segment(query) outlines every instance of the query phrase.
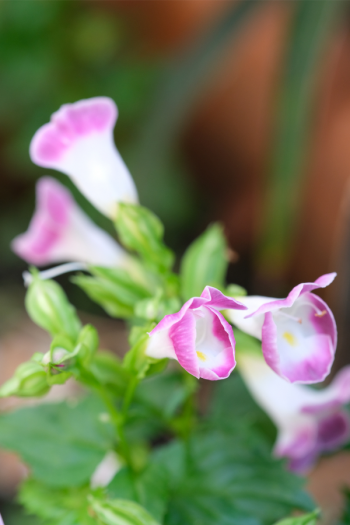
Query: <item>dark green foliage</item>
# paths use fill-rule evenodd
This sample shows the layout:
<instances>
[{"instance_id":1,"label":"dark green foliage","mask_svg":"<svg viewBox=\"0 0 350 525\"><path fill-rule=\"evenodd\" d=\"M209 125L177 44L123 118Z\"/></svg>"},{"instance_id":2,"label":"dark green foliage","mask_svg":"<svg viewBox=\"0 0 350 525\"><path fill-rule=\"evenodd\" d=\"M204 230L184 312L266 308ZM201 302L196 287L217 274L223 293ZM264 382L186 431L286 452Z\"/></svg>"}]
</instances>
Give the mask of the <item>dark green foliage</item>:
<instances>
[{"instance_id":1,"label":"dark green foliage","mask_svg":"<svg viewBox=\"0 0 350 525\"><path fill-rule=\"evenodd\" d=\"M17 452L29 467L34 478L53 487L74 487L88 481L93 472L108 450L114 446L114 435L113 428L110 423L101 421L101 416L106 410L103 404L97 399L90 396L77 404L71 405L67 403L49 404L21 409L13 413L5 414L0 417L0 445L5 448Z\"/></svg>"},{"instance_id":2,"label":"dark green foliage","mask_svg":"<svg viewBox=\"0 0 350 525\"><path fill-rule=\"evenodd\" d=\"M271 458L270 449L264 445L251 433L232 427L231 431L203 428L190 438L188 444L177 441L163 447L153 453L150 463L142 473L136 477L130 475L126 469L119 472L108 487L111 497L126 497L138 501L159 520L164 519L164 525L203 525L210 524L222 525L232 523L263 524L270 525L273 521L297 508L305 510L313 509L312 501L302 490L302 480L284 470L283 464Z\"/></svg>"},{"instance_id":3,"label":"dark green foliage","mask_svg":"<svg viewBox=\"0 0 350 525\"><path fill-rule=\"evenodd\" d=\"M205 286L210 285L219 288L223 287L228 264L227 255L227 244L224 236L222 227L218 224L213 224L199 237L189 246L184 255L181 264L180 279L181 277L181 294L183 299L187 300L193 297L199 296L202 292Z\"/></svg>"},{"instance_id":4,"label":"dark green foliage","mask_svg":"<svg viewBox=\"0 0 350 525\"><path fill-rule=\"evenodd\" d=\"M344 489L345 503L342 516L340 520L337 525L350 525L350 492L348 489Z\"/></svg>"}]
</instances>

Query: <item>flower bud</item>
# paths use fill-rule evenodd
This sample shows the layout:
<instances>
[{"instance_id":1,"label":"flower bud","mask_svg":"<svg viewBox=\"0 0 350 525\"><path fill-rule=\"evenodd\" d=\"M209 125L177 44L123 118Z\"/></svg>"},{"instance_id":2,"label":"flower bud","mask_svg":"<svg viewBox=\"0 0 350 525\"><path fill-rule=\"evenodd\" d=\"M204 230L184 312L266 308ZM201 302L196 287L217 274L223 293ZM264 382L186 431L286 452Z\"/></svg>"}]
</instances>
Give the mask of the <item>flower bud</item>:
<instances>
[{"instance_id":1,"label":"flower bud","mask_svg":"<svg viewBox=\"0 0 350 525\"><path fill-rule=\"evenodd\" d=\"M42 328L46 330L53 336L60 334L64 334L75 342L78 336L81 325L74 308L69 302L63 290L55 281L49 280L41 280L38 275L33 275L33 279L30 285L27 293L25 302L28 313L32 320Z\"/></svg>"},{"instance_id":2,"label":"flower bud","mask_svg":"<svg viewBox=\"0 0 350 525\"><path fill-rule=\"evenodd\" d=\"M41 396L47 393L50 388L47 381L47 375L42 365L34 361L29 361L20 365L15 372L14 376L3 385L0 390L0 397L6 397L14 395L20 397L26 397Z\"/></svg>"},{"instance_id":3,"label":"flower bud","mask_svg":"<svg viewBox=\"0 0 350 525\"><path fill-rule=\"evenodd\" d=\"M147 262L159 269L168 269L172 266L174 258L172 252L163 244L163 226L160 220L148 209L139 205L120 203L119 202L115 224L120 239L126 247L139 253L143 258Z\"/></svg>"}]
</instances>

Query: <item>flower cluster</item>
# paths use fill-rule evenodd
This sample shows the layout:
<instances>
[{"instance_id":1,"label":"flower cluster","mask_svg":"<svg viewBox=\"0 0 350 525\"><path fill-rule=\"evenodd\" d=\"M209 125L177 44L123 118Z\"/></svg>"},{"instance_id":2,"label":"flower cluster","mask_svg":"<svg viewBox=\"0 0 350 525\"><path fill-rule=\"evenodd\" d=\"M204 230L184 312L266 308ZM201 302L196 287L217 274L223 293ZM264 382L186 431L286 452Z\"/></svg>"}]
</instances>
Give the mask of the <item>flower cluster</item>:
<instances>
[{"instance_id":1,"label":"flower cluster","mask_svg":"<svg viewBox=\"0 0 350 525\"><path fill-rule=\"evenodd\" d=\"M337 331L333 314L325 302L312 292L331 284L336 275L332 273L321 276L313 283L300 283L283 299L254 296L233 297L212 286L206 286L200 297L192 297L176 312L170 305L179 304L165 296L161 307L146 295L137 308L145 318L155 311L156 324L148 333L144 354L151 359L173 358L187 371L197 378L215 380L226 379L236 366L234 331L232 325L262 341L262 355L258 357L242 354L238 360L238 368L257 402L261 404L278 426L279 436L275 449L276 455L289 457L291 467L299 470L310 466L319 453L334 448L349 438L350 422L341 406L350 400L350 369L345 369L326 390L317 391L297 383L311 384L323 381L331 369L337 345ZM31 159L39 166L56 169L69 176L84 196L102 213L116 221L122 203L138 204L138 196L132 177L114 145L113 130L117 117L117 108L111 99L101 97L62 106L52 117L50 123L41 127L34 136L30 148ZM11 247L23 259L38 266L67 261L75 261L104 267L128 269L132 257L111 236L95 225L79 207L66 187L50 177L43 177L36 185L36 210L27 231L14 239ZM148 263L147 252L154 250L155 256L151 267L160 269L167 295L171 278L163 275L170 259L166 250L161 245L162 228L155 218L147 216L139 229L130 230L133 219L130 214L118 232L125 246L133 250L138 246L142 255Z\"/></svg>"}]
</instances>

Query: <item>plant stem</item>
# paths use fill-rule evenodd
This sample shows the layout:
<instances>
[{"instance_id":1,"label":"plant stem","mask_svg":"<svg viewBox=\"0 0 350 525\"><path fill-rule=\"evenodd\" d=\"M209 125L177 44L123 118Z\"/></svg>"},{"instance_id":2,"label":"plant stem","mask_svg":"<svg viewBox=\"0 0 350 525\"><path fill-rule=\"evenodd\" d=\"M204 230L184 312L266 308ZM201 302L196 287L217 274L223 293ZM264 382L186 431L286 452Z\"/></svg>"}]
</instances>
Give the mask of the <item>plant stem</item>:
<instances>
[{"instance_id":1,"label":"plant stem","mask_svg":"<svg viewBox=\"0 0 350 525\"><path fill-rule=\"evenodd\" d=\"M132 464L130 451L124 432L124 418L123 414L118 411L115 406L109 395L106 391L104 387L99 386L97 390L106 407L113 422L115 426L120 443L124 458L131 469L132 469Z\"/></svg>"},{"instance_id":2,"label":"plant stem","mask_svg":"<svg viewBox=\"0 0 350 525\"><path fill-rule=\"evenodd\" d=\"M124 398L122 410L122 414L124 421L126 418L127 414L132 398L134 394L135 390L139 383L139 380L137 376L134 376L128 385Z\"/></svg>"}]
</instances>

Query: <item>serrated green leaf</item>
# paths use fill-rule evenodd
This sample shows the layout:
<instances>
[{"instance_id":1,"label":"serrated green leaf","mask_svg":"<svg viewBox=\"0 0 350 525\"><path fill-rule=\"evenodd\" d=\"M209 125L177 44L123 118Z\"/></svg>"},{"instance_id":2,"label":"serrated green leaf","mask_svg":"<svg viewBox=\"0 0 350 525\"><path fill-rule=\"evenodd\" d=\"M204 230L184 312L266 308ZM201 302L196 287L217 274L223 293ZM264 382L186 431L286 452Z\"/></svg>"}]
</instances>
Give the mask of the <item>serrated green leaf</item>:
<instances>
[{"instance_id":1,"label":"serrated green leaf","mask_svg":"<svg viewBox=\"0 0 350 525\"><path fill-rule=\"evenodd\" d=\"M189 246L185 253L181 262L180 276L181 282L181 295L185 301L202 293L204 288L208 285L220 288L223 287L228 264L227 255L227 246L223 231L222 226L217 223L208 227L206 231Z\"/></svg>"},{"instance_id":2,"label":"serrated green leaf","mask_svg":"<svg viewBox=\"0 0 350 525\"><path fill-rule=\"evenodd\" d=\"M271 449L257 432L236 423L235 419L231 424L221 429L213 429L207 424L199 429L186 444L177 440L154 451L151 456L150 463L142 473L130 475L126 468L118 473L107 488L112 497L126 497L140 502L157 519L167 525L192 525L196 523L203 525L242 525L270 525L278 519L296 509L307 510L314 507L310 498L302 489L303 480L285 470L283 463L274 459L271 454Z\"/></svg>"},{"instance_id":3,"label":"serrated green leaf","mask_svg":"<svg viewBox=\"0 0 350 525\"><path fill-rule=\"evenodd\" d=\"M33 478L52 487L73 487L87 482L97 466L106 454L114 445L114 429L110 423L103 422L100 417L106 410L103 404L97 399L91 396L72 406L67 403L47 404L39 406L23 408L11 413L0 415L0 445L19 454L23 461L30 467Z\"/></svg>"},{"instance_id":4,"label":"serrated green leaf","mask_svg":"<svg viewBox=\"0 0 350 525\"><path fill-rule=\"evenodd\" d=\"M29 514L35 515L43 520L43 525L95 525L96 521L89 513L88 495L91 493L88 487L83 487L68 489L57 489L49 487L31 478L29 478L21 485L18 498L19 502L23 505Z\"/></svg>"},{"instance_id":5,"label":"serrated green leaf","mask_svg":"<svg viewBox=\"0 0 350 525\"><path fill-rule=\"evenodd\" d=\"M138 504L132 501L120 499L116 499L108 501L101 501L93 498L90 503L92 508L101 524L104 525L160 525L145 509Z\"/></svg>"},{"instance_id":6,"label":"serrated green leaf","mask_svg":"<svg viewBox=\"0 0 350 525\"><path fill-rule=\"evenodd\" d=\"M277 522L275 525L315 525L318 520L320 516L320 512L317 508L316 510L310 513L299 516L292 517L286 518Z\"/></svg>"},{"instance_id":7,"label":"serrated green leaf","mask_svg":"<svg viewBox=\"0 0 350 525\"><path fill-rule=\"evenodd\" d=\"M158 217L145 207L138 205L123 203L119 203L115 224L117 232L122 243L128 248L135 251L148 263L161 270L169 270L173 263L174 259L173 253L163 244L163 233L164 229L162 224Z\"/></svg>"},{"instance_id":8,"label":"serrated green leaf","mask_svg":"<svg viewBox=\"0 0 350 525\"><path fill-rule=\"evenodd\" d=\"M33 275L32 283L29 286L25 301L26 308L31 319L42 328L48 331L53 337L60 334L66 335L75 343L77 337L81 328L81 324L76 314L75 308L70 304L63 290L55 281L49 280L41 280L39 276Z\"/></svg>"}]
</instances>

